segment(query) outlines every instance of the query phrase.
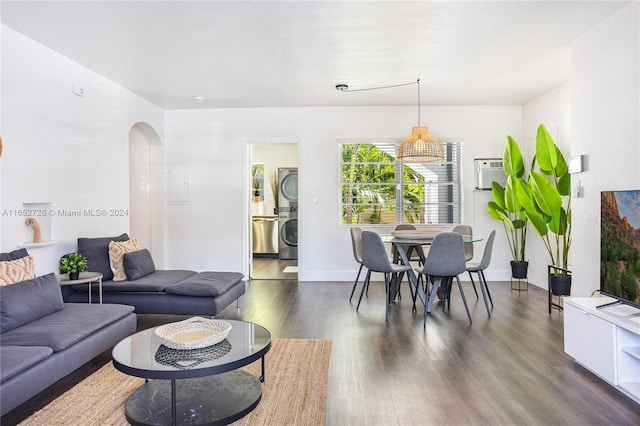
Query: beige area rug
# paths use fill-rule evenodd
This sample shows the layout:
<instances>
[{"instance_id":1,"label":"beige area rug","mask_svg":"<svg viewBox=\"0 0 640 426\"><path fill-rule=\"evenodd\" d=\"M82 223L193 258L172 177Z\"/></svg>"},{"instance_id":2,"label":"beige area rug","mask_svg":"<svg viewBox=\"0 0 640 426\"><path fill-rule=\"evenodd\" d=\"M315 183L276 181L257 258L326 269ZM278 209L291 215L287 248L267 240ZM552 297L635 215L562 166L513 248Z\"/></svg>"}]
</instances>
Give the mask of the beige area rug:
<instances>
[{"instance_id":1,"label":"beige area rug","mask_svg":"<svg viewBox=\"0 0 640 426\"><path fill-rule=\"evenodd\" d=\"M325 420L326 395L331 341L314 339L274 339L270 350L266 356L266 376L262 392L262 399L256 408L233 425L323 425ZM127 425L124 410L126 400L133 391L144 383L144 379L129 376L116 370L110 362L24 421L21 425ZM260 377L260 359L242 369Z\"/></svg>"}]
</instances>

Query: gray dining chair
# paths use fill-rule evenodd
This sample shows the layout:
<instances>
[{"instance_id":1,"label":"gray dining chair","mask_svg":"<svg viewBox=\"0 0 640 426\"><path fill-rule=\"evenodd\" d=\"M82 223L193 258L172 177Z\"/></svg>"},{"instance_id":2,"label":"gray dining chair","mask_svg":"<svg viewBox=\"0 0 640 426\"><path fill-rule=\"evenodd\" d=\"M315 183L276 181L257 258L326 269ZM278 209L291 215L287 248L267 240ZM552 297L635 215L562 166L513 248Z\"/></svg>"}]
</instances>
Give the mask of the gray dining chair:
<instances>
[{"instance_id":1,"label":"gray dining chair","mask_svg":"<svg viewBox=\"0 0 640 426\"><path fill-rule=\"evenodd\" d=\"M362 231L362 255L363 263L369 270L367 276L370 281L370 272L384 273L386 300L386 319L388 322L391 297L390 280L391 282L391 274L410 271L412 267L409 265L395 264L390 260L385 246L379 234L369 231ZM368 285L363 285L356 310L358 311L365 289Z\"/></svg>"},{"instance_id":2,"label":"gray dining chair","mask_svg":"<svg viewBox=\"0 0 640 426\"><path fill-rule=\"evenodd\" d=\"M456 279L470 324L472 321L465 295L458 275L466 272L466 264L464 250L464 244L462 234L455 232L444 232L436 235L434 238L422 268L415 271L419 273L420 282L424 282L425 288L425 292L432 296L434 292L438 291L439 286L443 286L443 312L446 305L450 312L450 300L452 283L454 277ZM426 326L429 305L425 303L423 326ZM432 280L434 286L429 290ZM424 274L425 280L421 280Z\"/></svg>"},{"instance_id":3,"label":"gray dining chair","mask_svg":"<svg viewBox=\"0 0 640 426\"><path fill-rule=\"evenodd\" d=\"M464 245L465 258L466 262L472 261L474 254L474 242L465 242ZM457 232L463 235L469 235L469 236L473 235L473 231L471 225L456 225L452 230L452 232ZM475 284L472 279L473 288L477 298L479 297Z\"/></svg>"},{"instance_id":4,"label":"gray dining chair","mask_svg":"<svg viewBox=\"0 0 640 426\"><path fill-rule=\"evenodd\" d=\"M359 265L359 269L355 280L353 286L349 301L351 302L353 296L359 280L360 275L364 266L362 255L362 229L358 227L352 227L350 230L351 239L352 243L352 249L354 258ZM368 273L362 286L367 286L368 282L369 275Z\"/></svg>"},{"instance_id":5,"label":"gray dining chair","mask_svg":"<svg viewBox=\"0 0 640 426\"><path fill-rule=\"evenodd\" d=\"M493 309L493 303L483 270L487 269L491 261L492 251L496 230L495 229L490 232L485 245L482 258L480 262L467 262L466 266L466 270L469 274L472 283L474 283L473 278L473 272L477 273L479 282L483 295L484 302L489 316L491 318L491 314L487 300L487 294L491 305L491 309Z\"/></svg>"}]
</instances>

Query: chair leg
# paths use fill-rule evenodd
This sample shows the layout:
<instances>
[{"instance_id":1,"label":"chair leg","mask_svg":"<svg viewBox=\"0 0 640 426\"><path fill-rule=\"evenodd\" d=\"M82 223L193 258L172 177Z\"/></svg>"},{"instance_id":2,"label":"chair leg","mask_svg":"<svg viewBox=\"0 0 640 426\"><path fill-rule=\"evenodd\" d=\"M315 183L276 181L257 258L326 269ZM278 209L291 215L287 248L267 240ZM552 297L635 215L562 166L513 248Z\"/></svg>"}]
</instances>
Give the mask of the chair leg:
<instances>
[{"instance_id":1,"label":"chair leg","mask_svg":"<svg viewBox=\"0 0 640 426\"><path fill-rule=\"evenodd\" d=\"M442 284L442 277L436 277L433 282L433 286L431 290L426 293L428 298L427 303L425 303L423 323L423 328L425 328L427 319L429 306L429 302L433 300L437 294L439 289ZM427 288L429 287L432 277L428 275L425 276L425 281Z\"/></svg>"},{"instance_id":2,"label":"chair leg","mask_svg":"<svg viewBox=\"0 0 640 426\"><path fill-rule=\"evenodd\" d=\"M491 317L491 313L490 311L486 293L485 288L486 288L486 284L483 279L481 274L479 270L478 273L478 277L481 289L483 296L484 303L488 314L489 318Z\"/></svg>"},{"instance_id":3,"label":"chair leg","mask_svg":"<svg viewBox=\"0 0 640 426\"><path fill-rule=\"evenodd\" d=\"M385 281L386 302L385 307L385 319L388 323L389 316L390 304L391 293L390 284L390 277L388 273L384 273Z\"/></svg>"},{"instance_id":4,"label":"chair leg","mask_svg":"<svg viewBox=\"0 0 640 426\"><path fill-rule=\"evenodd\" d=\"M476 288L475 283L473 279L472 272L468 271L471 282L473 286L473 288L477 298L478 298L478 293Z\"/></svg>"},{"instance_id":5,"label":"chair leg","mask_svg":"<svg viewBox=\"0 0 640 426\"><path fill-rule=\"evenodd\" d=\"M461 283L458 276L456 276L456 278L458 285L463 301L468 317L471 325L472 323L472 321L470 313L464 293Z\"/></svg>"},{"instance_id":6,"label":"chair leg","mask_svg":"<svg viewBox=\"0 0 640 426\"><path fill-rule=\"evenodd\" d=\"M356 310L357 312L359 309L359 307L364 294L365 293L365 289L368 289L368 285L370 281L370 278L371 270L368 270L365 278L365 282L363 285L359 299Z\"/></svg>"},{"instance_id":7,"label":"chair leg","mask_svg":"<svg viewBox=\"0 0 640 426\"><path fill-rule=\"evenodd\" d=\"M353 295L357 286L358 281L362 270L363 266L361 263L358 271L356 279L353 286L349 301L351 302L352 300ZM363 285L365 285L364 283Z\"/></svg>"},{"instance_id":8,"label":"chair leg","mask_svg":"<svg viewBox=\"0 0 640 426\"><path fill-rule=\"evenodd\" d=\"M481 275L486 288L487 292L492 308L494 307L492 299L487 283L485 276L483 271L481 269L480 273Z\"/></svg>"}]
</instances>

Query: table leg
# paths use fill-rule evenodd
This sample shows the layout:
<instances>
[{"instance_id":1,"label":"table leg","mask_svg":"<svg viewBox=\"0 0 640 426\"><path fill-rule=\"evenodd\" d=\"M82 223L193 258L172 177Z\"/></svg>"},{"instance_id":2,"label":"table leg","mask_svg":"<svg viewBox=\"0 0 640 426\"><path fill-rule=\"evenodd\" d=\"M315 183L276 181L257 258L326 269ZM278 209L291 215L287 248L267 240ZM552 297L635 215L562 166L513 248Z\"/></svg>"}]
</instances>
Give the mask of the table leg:
<instances>
[{"instance_id":1,"label":"table leg","mask_svg":"<svg viewBox=\"0 0 640 426\"><path fill-rule=\"evenodd\" d=\"M261 374L260 379L259 377L260 382L264 382L265 378L265 359L264 354L261 359Z\"/></svg>"},{"instance_id":2,"label":"table leg","mask_svg":"<svg viewBox=\"0 0 640 426\"><path fill-rule=\"evenodd\" d=\"M406 270L410 285L409 285L413 302L413 312L416 312L416 305L415 307L416 296L419 295L421 300L424 304L426 299L425 295L418 283L417 277L413 269L411 269L407 271ZM401 244L396 245L397 252L405 265L410 265L409 259Z\"/></svg>"},{"instance_id":3,"label":"table leg","mask_svg":"<svg viewBox=\"0 0 640 426\"><path fill-rule=\"evenodd\" d=\"M434 304L437 293L441 283L442 278L436 278L434 281L433 287L430 292L429 295L428 302L425 307L427 311L427 312L431 312L433 304Z\"/></svg>"},{"instance_id":4,"label":"table leg","mask_svg":"<svg viewBox=\"0 0 640 426\"><path fill-rule=\"evenodd\" d=\"M88 295L89 299L88 303L91 304L92 302L92 298L91 285L91 281L89 281L88 284Z\"/></svg>"},{"instance_id":5,"label":"table leg","mask_svg":"<svg viewBox=\"0 0 640 426\"><path fill-rule=\"evenodd\" d=\"M100 277L98 281L99 287L99 303L101 304L103 303L102 298L102 278Z\"/></svg>"},{"instance_id":6,"label":"table leg","mask_svg":"<svg viewBox=\"0 0 640 426\"><path fill-rule=\"evenodd\" d=\"M176 401L176 381L175 379L171 379L171 399L172 421L172 425L176 425L177 424Z\"/></svg>"}]
</instances>

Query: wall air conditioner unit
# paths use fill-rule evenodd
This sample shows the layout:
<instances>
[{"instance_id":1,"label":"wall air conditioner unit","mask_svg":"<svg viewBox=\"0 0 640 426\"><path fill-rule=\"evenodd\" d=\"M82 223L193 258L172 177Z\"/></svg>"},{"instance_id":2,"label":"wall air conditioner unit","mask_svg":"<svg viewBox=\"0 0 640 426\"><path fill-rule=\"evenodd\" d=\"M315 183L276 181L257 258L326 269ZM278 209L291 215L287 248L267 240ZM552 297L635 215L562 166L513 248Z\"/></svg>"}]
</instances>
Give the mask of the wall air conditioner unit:
<instances>
[{"instance_id":1,"label":"wall air conditioner unit","mask_svg":"<svg viewBox=\"0 0 640 426\"><path fill-rule=\"evenodd\" d=\"M475 188L481 190L491 190L493 181L497 181L500 185L505 186L507 178L503 170L503 160L500 158L474 158L475 180Z\"/></svg>"}]
</instances>

